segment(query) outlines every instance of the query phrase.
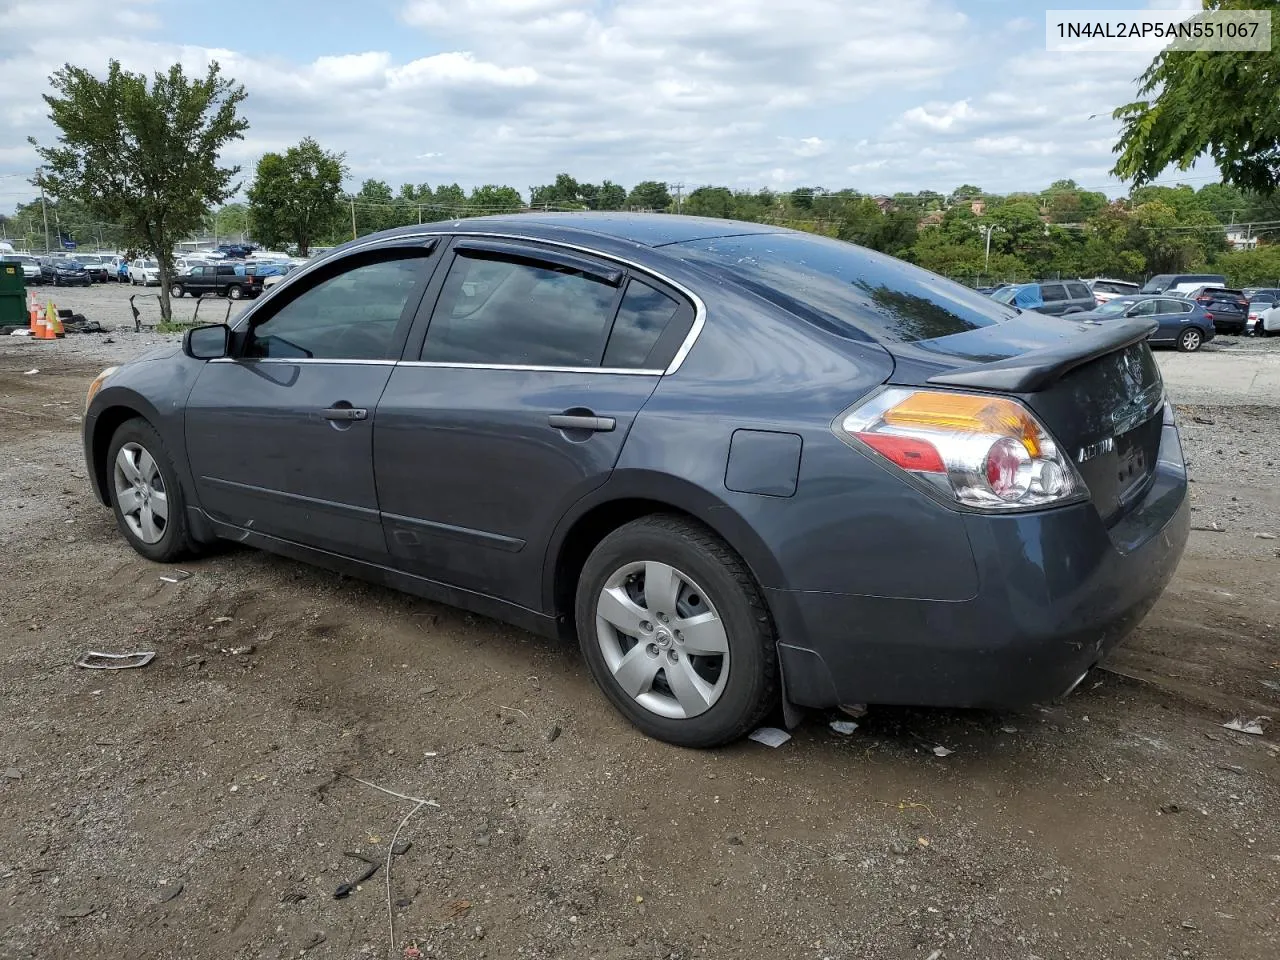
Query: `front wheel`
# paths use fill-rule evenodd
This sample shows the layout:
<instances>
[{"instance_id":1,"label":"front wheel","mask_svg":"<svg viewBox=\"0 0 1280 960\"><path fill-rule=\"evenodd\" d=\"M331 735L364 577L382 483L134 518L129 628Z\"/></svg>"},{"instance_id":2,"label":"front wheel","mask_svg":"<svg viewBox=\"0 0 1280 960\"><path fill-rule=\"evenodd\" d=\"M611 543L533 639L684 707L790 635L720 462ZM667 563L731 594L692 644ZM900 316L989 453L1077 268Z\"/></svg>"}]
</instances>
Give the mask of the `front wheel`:
<instances>
[{"instance_id":1,"label":"front wheel","mask_svg":"<svg viewBox=\"0 0 1280 960\"><path fill-rule=\"evenodd\" d=\"M1199 330L1192 328L1183 331L1179 338L1177 345L1179 350L1183 352L1194 352L1200 349L1203 342L1203 335Z\"/></svg>"},{"instance_id":2,"label":"front wheel","mask_svg":"<svg viewBox=\"0 0 1280 960\"><path fill-rule=\"evenodd\" d=\"M116 431L108 449L108 486L111 503L119 528L135 551L150 560L167 563L179 561L193 554L197 547L191 538L185 512L185 501L172 461L160 436L150 424L140 418L124 422Z\"/></svg>"},{"instance_id":3,"label":"front wheel","mask_svg":"<svg viewBox=\"0 0 1280 960\"><path fill-rule=\"evenodd\" d=\"M674 516L654 515L627 524L605 537L588 558L578 582L574 617L580 644L592 676L616 708L645 734L680 746L706 748L736 740L758 725L778 698L778 672L773 624L754 577L734 551L707 528Z\"/></svg>"},{"instance_id":4,"label":"front wheel","mask_svg":"<svg viewBox=\"0 0 1280 960\"><path fill-rule=\"evenodd\" d=\"M171 296L179 299L183 297L185 293L184 287L179 284L172 284L170 291Z\"/></svg>"}]
</instances>

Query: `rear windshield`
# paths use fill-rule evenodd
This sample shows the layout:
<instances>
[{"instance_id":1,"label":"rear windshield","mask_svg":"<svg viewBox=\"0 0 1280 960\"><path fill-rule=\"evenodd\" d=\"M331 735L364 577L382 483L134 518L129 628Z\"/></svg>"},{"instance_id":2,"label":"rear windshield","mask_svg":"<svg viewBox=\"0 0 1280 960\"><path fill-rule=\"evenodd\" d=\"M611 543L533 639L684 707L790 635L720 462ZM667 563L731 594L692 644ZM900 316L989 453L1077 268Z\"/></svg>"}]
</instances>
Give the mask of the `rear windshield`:
<instances>
[{"instance_id":1,"label":"rear windshield","mask_svg":"<svg viewBox=\"0 0 1280 960\"><path fill-rule=\"evenodd\" d=\"M899 260L850 244L814 235L791 233L778 233L697 240L663 246L664 251L733 281L767 300L810 322L845 336L861 334L879 340L906 342L935 339L999 323L1016 316L1016 311L966 287Z\"/></svg>"}]
</instances>

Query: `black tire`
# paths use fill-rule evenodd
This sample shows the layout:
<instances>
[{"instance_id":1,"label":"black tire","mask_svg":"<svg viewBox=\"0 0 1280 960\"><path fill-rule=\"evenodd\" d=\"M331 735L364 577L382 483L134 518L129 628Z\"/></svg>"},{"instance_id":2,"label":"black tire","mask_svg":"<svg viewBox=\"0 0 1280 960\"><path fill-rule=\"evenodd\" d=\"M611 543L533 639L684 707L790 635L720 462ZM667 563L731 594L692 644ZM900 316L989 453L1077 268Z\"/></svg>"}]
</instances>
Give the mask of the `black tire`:
<instances>
[{"instance_id":1,"label":"black tire","mask_svg":"<svg viewBox=\"0 0 1280 960\"><path fill-rule=\"evenodd\" d=\"M109 445L105 469L108 495L120 531L136 552L150 560L163 563L174 563L191 557L199 553L199 546L192 537L186 515L185 498L170 455L161 437L150 423L140 417L126 421L117 429ZM135 442L148 452L155 463L161 477L168 506L168 517L161 537L157 542L147 543L131 529L121 509L115 483L115 464L121 448Z\"/></svg>"},{"instance_id":2,"label":"black tire","mask_svg":"<svg viewBox=\"0 0 1280 960\"><path fill-rule=\"evenodd\" d=\"M183 297L185 293L184 288L180 283L171 285L170 293L171 297L177 298L179 299Z\"/></svg>"},{"instance_id":3,"label":"black tire","mask_svg":"<svg viewBox=\"0 0 1280 960\"><path fill-rule=\"evenodd\" d=\"M706 527L672 515L653 515L626 524L605 537L593 550L582 570L576 590L575 619L581 650L595 681L615 707L642 732L656 739L684 747L709 748L735 741L754 729L779 701L779 677L774 626L761 592L746 564L727 544ZM729 643L729 675L720 697L703 713L675 720L647 709L621 688L608 666L597 635L596 605L609 577L628 564L639 561L658 561L673 566L700 583L707 599L719 614Z\"/></svg>"},{"instance_id":4,"label":"black tire","mask_svg":"<svg viewBox=\"0 0 1280 960\"><path fill-rule=\"evenodd\" d=\"M243 288L239 285L232 285L228 288L226 296L235 302L243 298Z\"/></svg>"},{"instance_id":5,"label":"black tire","mask_svg":"<svg viewBox=\"0 0 1280 960\"><path fill-rule=\"evenodd\" d=\"M1203 344L1204 337L1201 331L1195 328L1187 328L1180 335L1177 342L1177 349L1182 352L1193 352L1198 351Z\"/></svg>"}]
</instances>

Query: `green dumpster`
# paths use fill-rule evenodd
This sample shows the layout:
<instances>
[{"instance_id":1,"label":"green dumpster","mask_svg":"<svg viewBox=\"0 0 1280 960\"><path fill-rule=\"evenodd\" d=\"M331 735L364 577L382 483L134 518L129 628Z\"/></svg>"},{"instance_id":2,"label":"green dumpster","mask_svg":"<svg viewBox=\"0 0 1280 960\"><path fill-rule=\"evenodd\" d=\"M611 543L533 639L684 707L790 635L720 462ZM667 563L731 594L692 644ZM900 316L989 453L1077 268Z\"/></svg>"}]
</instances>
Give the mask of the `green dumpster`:
<instances>
[{"instance_id":1,"label":"green dumpster","mask_svg":"<svg viewBox=\"0 0 1280 960\"><path fill-rule=\"evenodd\" d=\"M29 325L29 316L27 311L26 292L23 265L19 262L0 260L0 327L7 326L25 327Z\"/></svg>"}]
</instances>

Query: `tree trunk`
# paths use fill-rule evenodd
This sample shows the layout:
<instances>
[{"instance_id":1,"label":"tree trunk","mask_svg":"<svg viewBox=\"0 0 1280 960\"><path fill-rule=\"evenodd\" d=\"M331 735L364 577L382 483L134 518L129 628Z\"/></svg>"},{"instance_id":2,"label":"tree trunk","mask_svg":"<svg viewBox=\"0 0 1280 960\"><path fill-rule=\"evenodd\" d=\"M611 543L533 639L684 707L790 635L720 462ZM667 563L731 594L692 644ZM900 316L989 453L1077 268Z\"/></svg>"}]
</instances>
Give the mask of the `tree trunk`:
<instances>
[{"instance_id":1,"label":"tree trunk","mask_svg":"<svg viewBox=\"0 0 1280 960\"><path fill-rule=\"evenodd\" d=\"M162 231L156 231L156 254L159 270L159 283L160 287L159 298L162 322L166 324L172 323L172 310L170 298L170 274L172 259L172 251L169 247L166 234Z\"/></svg>"}]
</instances>

